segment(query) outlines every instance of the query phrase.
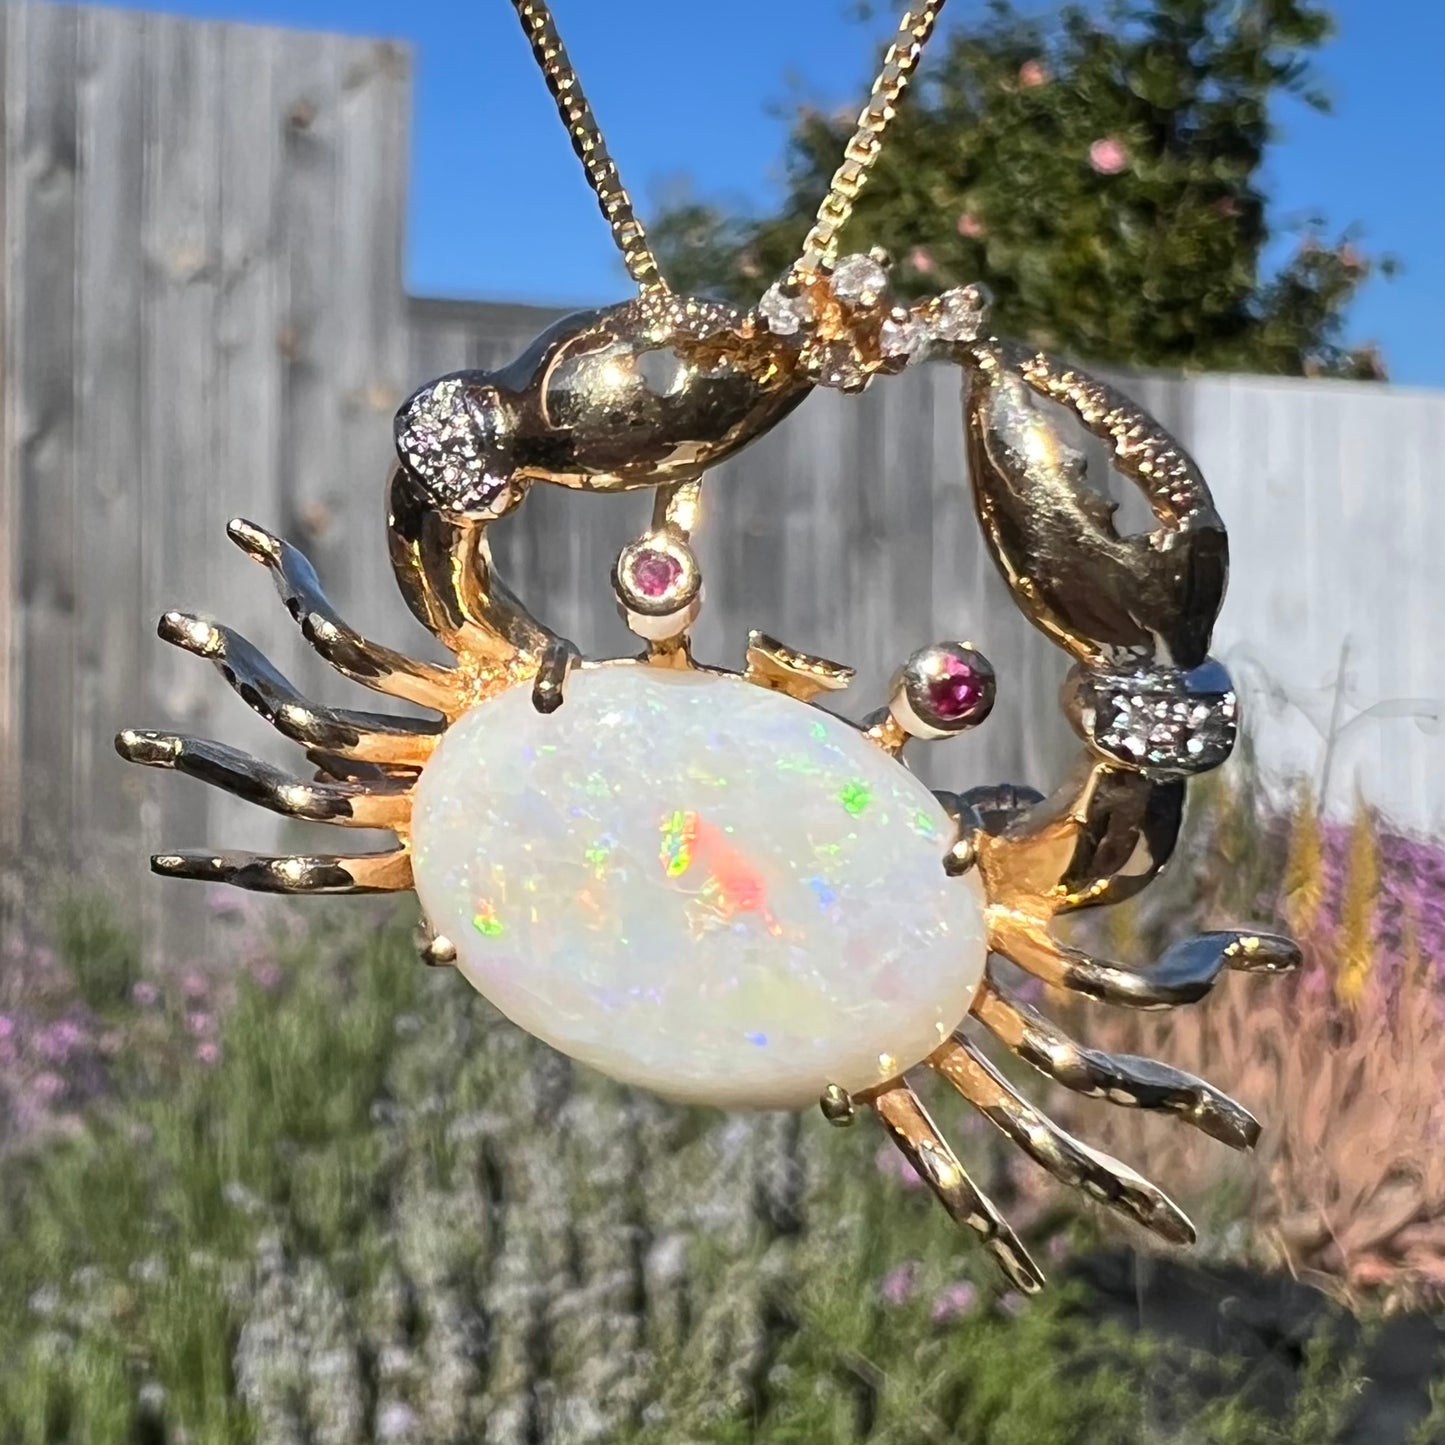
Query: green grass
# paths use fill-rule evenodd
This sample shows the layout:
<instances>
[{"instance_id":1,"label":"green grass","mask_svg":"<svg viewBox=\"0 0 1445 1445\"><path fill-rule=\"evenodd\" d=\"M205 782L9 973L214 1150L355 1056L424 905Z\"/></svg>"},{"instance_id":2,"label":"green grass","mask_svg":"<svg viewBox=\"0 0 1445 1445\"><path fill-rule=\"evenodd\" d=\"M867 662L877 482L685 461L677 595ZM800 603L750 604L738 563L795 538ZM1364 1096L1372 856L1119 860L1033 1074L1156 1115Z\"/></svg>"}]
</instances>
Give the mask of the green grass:
<instances>
[{"instance_id":1,"label":"green grass","mask_svg":"<svg viewBox=\"0 0 1445 1445\"><path fill-rule=\"evenodd\" d=\"M830 1130L817 1117L733 1119L669 1108L573 1070L502 1022L452 974L420 968L401 928L366 935L344 921L287 954L280 991L240 982L212 1068L156 1051L119 1097L70 1137L7 1163L0 1184L0 1440L25 1445L346 1440L710 1442L1043 1445L1325 1445L1339 1433L1350 1384L1322 1366L1291 1420L1270 1425L1229 1395L1159 1416L1145 1382L1189 1364L1157 1343L1084 1327L1060 1290L1014 1313L1000 1307L986 1263L924 1196L878 1174L873 1129ZM139 969L122 933L98 914L75 913L63 948L82 989L115 1012ZM937 1292L965 1277L977 1283L979 1305L951 1324L932 1319ZM907 1262L915 1269L912 1295L890 1305L879 1292L885 1276ZM976 1133L965 1136L976 1156L994 1146Z\"/></svg>"}]
</instances>

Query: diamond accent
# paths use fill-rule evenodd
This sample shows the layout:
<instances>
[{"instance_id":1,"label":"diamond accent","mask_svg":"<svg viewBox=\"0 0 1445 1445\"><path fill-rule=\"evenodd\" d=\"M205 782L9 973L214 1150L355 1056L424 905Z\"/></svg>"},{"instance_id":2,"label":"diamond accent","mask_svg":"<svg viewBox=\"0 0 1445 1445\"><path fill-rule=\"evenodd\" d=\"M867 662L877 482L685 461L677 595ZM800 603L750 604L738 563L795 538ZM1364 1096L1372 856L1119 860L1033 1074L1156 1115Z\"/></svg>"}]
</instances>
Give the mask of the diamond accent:
<instances>
[{"instance_id":1,"label":"diamond accent","mask_svg":"<svg viewBox=\"0 0 1445 1445\"><path fill-rule=\"evenodd\" d=\"M496 513L511 499L510 478L488 469L499 460L500 417L492 390L456 376L434 382L415 394L399 413L395 425L396 448L402 462L426 487L434 504L447 511L467 513Z\"/></svg>"},{"instance_id":2,"label":"diamond accent","mask_svg":"<svg viewBox=\"0 0 1445 1445\"><path fill-rule=\"evenodd\" d=\"M923 322L910 312L901 317L891 317L882 324L879 335L881 355L891 360L902 360L906 363L913 361L928 339L928 331Z\"/></svg>"},{"instance_id":3,"label":"diamond accent","mask_svg":"<svg viewBox=\"0 0 1445 1445\"><path fill-rule=\"evenodd\" d=\"M1126 673L1092 673L1078 678L1079 723L1087 739L1108 756L1161 773L1193 774L1220 766L1232 751L1238 729L1238 700L1226 670L1211 660L1188 672L1170 668L1148 668Z\"/></svg>"},{"instance_id":4,"label":"diamond accent","mask_svg":"<svg viewBox=\"0 0 1445 1445\"><path fill-rule=\"evenodd\" d=\"M987 311L987 303L980 287L965 286L944 292L937 298L936 313L931 326L932 332L938 339L951 342L969 342L977 339L983 326Z\"/></svg>"},{"instance_id":5,"label":"diamond accent","mask_svg":"<svg viewBox=\"0 0 1445 1445\"><path fill-rule=\"evenodd\" d=\"M801 328L813 318L813 309L810 301L805 296L791 296L786 294L781 283L774 283L763 296L757 307L757 313L766 323L770 331L778 335L789 336L797 334Z\"/></svg>"},{"instance_id":6,"label":"diamond accent","mask_svg":"<svg viewBox=\"0 0 1445 1445\"><path fill-rule=\"evenodd\" d=\"M836 266L830 279L830 289L836 298L857 305L874 306L886 293L888 286L888 276L884 267L870 255L860 253L846 256Z\"/></svg>"}]
</instances>

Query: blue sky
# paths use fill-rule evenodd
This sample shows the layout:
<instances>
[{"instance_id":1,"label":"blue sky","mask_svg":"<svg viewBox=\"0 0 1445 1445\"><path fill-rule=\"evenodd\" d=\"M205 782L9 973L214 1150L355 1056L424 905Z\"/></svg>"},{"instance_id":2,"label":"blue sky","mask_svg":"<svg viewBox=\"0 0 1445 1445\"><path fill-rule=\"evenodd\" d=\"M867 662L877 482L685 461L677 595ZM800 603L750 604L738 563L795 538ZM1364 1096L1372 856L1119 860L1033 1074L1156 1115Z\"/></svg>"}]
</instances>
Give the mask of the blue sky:
<instances>
[{"instance_id":1,"label":"blue sky","mask_svg":"<svg viewBox=\"0 0 1445 1445\"><path fill-rule=\"evenodd\" d=\"M398 38L413 47L416 87L408 266L409 285L420 294L589 304L623 294L624 278L506 0L398 4L377 0L161 0L154 8L189 14ZM868 27L846 21L847 0L670 0L553 0L558 23L643 218L680 189L753 208L776 196L787 112L803 99L827 107L856 104L893 17L885 3ZM1320 214L1327 234L1355 224L1364 250L1394 255L1404 269L1393 281L1373 280L1353 313L1352 339L1378 341L1399 384L1445 386L1445 0L1331 0L1339 31L1319 62L1335 113L1323 117L1291 104L1279 113L1283 135L1268 168L1277 219ZM980 11L982 0L952 0L947 16L957 25Z\"/></svg>"}]
</instances>

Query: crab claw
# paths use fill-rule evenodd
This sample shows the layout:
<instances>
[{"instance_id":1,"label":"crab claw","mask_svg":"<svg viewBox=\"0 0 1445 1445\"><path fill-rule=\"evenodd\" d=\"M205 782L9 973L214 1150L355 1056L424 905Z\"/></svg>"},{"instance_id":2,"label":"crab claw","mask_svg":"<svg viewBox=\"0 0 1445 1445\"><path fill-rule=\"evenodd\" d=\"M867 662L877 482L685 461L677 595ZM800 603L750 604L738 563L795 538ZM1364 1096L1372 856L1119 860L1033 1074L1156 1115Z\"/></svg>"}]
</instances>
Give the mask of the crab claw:
<instances>
[{"instance_id":1,"label":"crab claw","mask_svg":"<svg viewBox=\"0 0 1445 1445\"><path fill-rule=\"evenodd\" d=\"M1153 662L1189 670L1206 660L1212 628L1222 600L1227 572L1227 536L1204 481L1193 461L1159 425L1112 388L1048 356L992 341L971 347L966 354L965 418L976 508L992 555L1024 614L1086 666L1116 669ZM1064 443L1031 392L1071 409L1088 431L1112 444L1116 469L1139 486L1162 527L1145 535L1120 536L1113 522L1114 505L1084 485L1084 457Z\"/></svg>"}]
</instances>

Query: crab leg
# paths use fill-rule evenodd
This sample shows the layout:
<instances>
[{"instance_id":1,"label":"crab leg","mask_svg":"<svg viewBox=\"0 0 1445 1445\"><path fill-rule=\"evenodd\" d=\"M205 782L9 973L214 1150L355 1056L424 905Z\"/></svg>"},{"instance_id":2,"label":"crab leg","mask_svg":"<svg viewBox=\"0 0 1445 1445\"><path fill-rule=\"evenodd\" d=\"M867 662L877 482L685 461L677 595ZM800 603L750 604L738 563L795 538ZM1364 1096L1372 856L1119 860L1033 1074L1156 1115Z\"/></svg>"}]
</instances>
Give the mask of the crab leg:
<instances>
[{"instance_id":1,"label":"crab leg","mask_svg":"<svg viewBox=\"0 0 1445 1445\"><path fill-rule=\"evenodd\" d=\"M1206 1081L1163 1063L1136 1056L1111 1054L1079 1044L1028 1005L1010 996L991 975L975 996L971 1013L1002 1043L1043 1075L1081 1095L1107 1100L1120 1106L1173 1113L1209 1136L1241 1151L1253 1148L1260 1134L1260 1123L1238 1103Z\"/></svg>"},{"instance_id":2,"label":"crab leg","mask_svg":"<svg viewBox=\"0 0 1445 1445\"><path fill-rule=\"evenodd\" d=\"M901 1079L868 1100L886 1126L895 1143L953 1218L975 1230L997 1259L1013 1286L1032 1294L1043 1285L1043 1275L992 1202L977 1188L909 1085Z\"/></svg>"},{"instance_id":3,"label":"crab leg","mask_svg":"<svg viewBox=\"0 0 1445 1445\"><path fill-rule=\"evenodd\" d=\"M1182 779L1156 779L1123 767L1086 757L1063 786L1047 799L1027 802L1038 795L1006 787L975 789L959 798L985 831L975 842L992 899L1013 907L1057 913L1121 902L1138 894L1161 871L1173 853L1182 821L1186 782Z\"/></svg>"},{"instance_id":4,"label":"crab leg","mask_svg":"<svg viewBox=\"0 0 1445 1445\"><path fill-rule=\"evenodd\" d=\"M307 748L329 756L392 766L422 767L438 740L443 726L434 719L407 719L324 707L306 700L254 645L232 628L173 610L164 614L157 629L162 639L212 663L247 705L285 736Z\"/></svg>"},{"instance_id":5,"label":"crab leg","mask_svg":"<svg viewBox=\"0 0 1445 1445\"><path fill-rule=\"evenodd\" d=\"M460 683L453 669L413 659L363 637L341 619L324 596L311 563L296 548L242 518L228 524L228 534L237 545L272 572L277 589L310 644L339 673L367 687L452 716L460 707Z\"/></svg>"},{"instance_id":6,"label":"crab leg","mask_svg":"<svg viewBox=\"0 0 1445 1445\"><path fill-rule=\"evenodd\" d=\"M1049 984L1075 992L1100 1002L1141 1009L1161 1009L1194 1002L1207 994L1225 967L1247 972L1281 973L1297 967L1301 959L1297 944L1278 935L1236 931L1210 932L1181 940L1169 946L1148 970L1132 970L1058 943L1049 933L1047 921L995 905L988 909L989 948Z\"/></svg>"},{"instance_id":7,"label":"crab leg","mask_svg":"<svg viewBox=\"0 0 1445 1445\"><path fill-rule=\"evenodd\" d=\"M957 1034L930 1056L929 1065L946 1078L990 1122L1037 1163L1067 1186L1079 1188L1173 1244L1189 1244L1196 1238L1193 1225L1173 1201L1123 1163L1074 1139L1020 1096L967 1037Z\"/></svg>"},{"instance_id":8,"label":"crab leg","mask_svg":"<svg viewBox=\"0 0 1445 1445\"><path fill-rule=\"evenodd\" d=\"M404 848L384 853L352 856L316 855L269 856L243 852L215 854L200 849L152 856L152 871L165 876L226 884L258 892L305 895L350 894L406 891L412 887L412 872L409 854Z\"/></svg>"},{"instance_id":9,"label":"crab leg","mask_svg":"<svg viewBox=\"0 0 1445 1445\"><path fill-rule=\"evenodd\" d=\"M529 613L494 572L486 537L486 520L446 515L431 507L403 467L395 469L388 488L389 515L388 542L393 572L407 606L423 625L457 656L485 667L505 667L519 659L533 660L541 657L555 636Z\"/></svg>"},{"instance_id":10,"label":"crab leg","mask_svg":"<svg viewBox=\"0 0 1445 1445\"><path fill-rule=\"evenodd\" d=\"M298 780L240 751L209 740L159 732L125 730L116 739L117 752L128 761L143 765L173 769L287 817L352 827L391 828L404 823L410 815L412 778L381 778L361 783Z\"/></svg>"},{"instance_id":11,"label":"crab leg","mask_svg":"<svg viewBox=\"0 0 1445 1445\"><path fill-rule=\"evenodd\" d=\"M754 630L749 633L746 655L746 680L756 685L780 692L801 701L809 701L823 693L845 689L854 678L854 669L789 647L759 630Z\"/></svg>"}]
</instances>

